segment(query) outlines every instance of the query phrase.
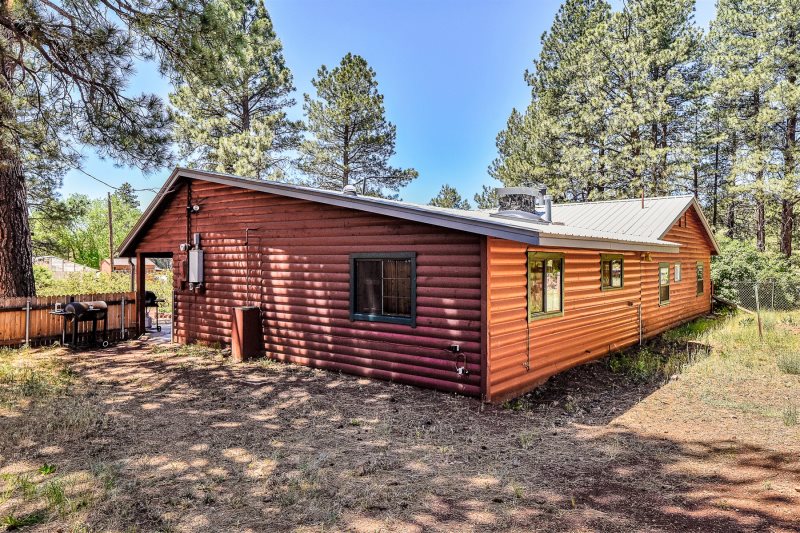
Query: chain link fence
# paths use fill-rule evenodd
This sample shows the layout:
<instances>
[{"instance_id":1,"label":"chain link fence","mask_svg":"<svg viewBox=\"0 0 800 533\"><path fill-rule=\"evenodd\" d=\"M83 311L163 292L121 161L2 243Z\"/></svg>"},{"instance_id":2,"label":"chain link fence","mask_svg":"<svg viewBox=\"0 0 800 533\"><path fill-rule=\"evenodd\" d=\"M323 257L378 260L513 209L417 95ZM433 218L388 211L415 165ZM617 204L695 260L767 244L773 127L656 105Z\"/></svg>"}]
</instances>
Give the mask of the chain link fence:
<instances>
[{"instance_id":1,"label":"chain link fence","mask_svg":"<svg viewBox=\"0 0 800 533\"><path fill-rule=\"evenodd\" d=\"M768 311L791 311L800 310L800 284L778 279L756 280L727 282L723 287L717 287L714 293L719 297L743 308L753 311L758 309Z\"/></svg>"}]
</instances>

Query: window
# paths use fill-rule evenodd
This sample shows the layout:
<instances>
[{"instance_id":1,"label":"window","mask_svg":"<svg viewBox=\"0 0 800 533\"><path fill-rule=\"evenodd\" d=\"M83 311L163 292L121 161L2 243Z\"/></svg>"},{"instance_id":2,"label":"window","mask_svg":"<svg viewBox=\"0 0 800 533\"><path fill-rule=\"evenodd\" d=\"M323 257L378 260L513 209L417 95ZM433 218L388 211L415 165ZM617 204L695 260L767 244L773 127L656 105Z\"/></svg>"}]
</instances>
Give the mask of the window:
<instances>
[{"instance_id":1,"label":"window","mask_svg":"<svg viewBox=\"0 0 800 533\"><path fill-rule=\"evenodd\" d=\"M550 315L557 315L563 313L563 254L528 252L528 315L530 320Z\"/></svg>"},{"instance_id":2,"label":"window","mask_svg":"<svg viewBox=\"0 0 800 533\"><path fill-rule=\"evenodd\" d=\"M614 289L623 287L623 257L621 254L617 255L601 254L601 289L604 290Z\"/></svg>"},{"instance_id":3,"label":"window","mask_svg":"<svg viewBox=\"0 0 800 533\"><path fill-rule=\"evenodd\" d=\"M415 325L416 313L416 253L411 253L361 254L352 254L350 258L351 264L350 272L351 280L350 310L351 320L360 320Z\"/></svg>"},{"instance_id":4,"label":"window","mask_svg":"<svg viewBox=\"0 0 800 533\"><path fill-rule=\"evenodd\" d=\"M697 276L696 283L696 294L699 295L703 294L704 290L704 264L701 262L697 262L696 267L696 272Z\"/></svg>"},{"instance_id":5,"label":"window","mask_svg":"<svg viewBox=\"0 0 800 533\"><path fill-rule=\"evenodd\" d=\"M681 263L676 263L674 267L674 282L678 282L682 281L682 267Z\"/></svg>"},{"instance_id":6,"label":"window","mask_svg":"<svg viewBox=\"0 0 800 533\"><path fill-rule=\"evenodd\" d=\"M659 263L659 305L665 305L669 303L670 299L670 286L669 263Z\"/></svg>"}]
</instances>

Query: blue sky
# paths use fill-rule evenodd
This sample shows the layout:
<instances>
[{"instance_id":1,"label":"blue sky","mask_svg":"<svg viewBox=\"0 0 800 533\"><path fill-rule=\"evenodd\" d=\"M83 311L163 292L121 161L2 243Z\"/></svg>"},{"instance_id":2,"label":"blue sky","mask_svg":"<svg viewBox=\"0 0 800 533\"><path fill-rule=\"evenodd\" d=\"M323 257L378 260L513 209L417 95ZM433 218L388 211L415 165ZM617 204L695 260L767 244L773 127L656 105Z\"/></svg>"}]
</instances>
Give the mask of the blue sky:
<instances>
[{"instance_id":1,"label":"blue sky","mask_svg":"<svg viewBox=\"0 0 800 533\"><path fill-rule=\"evenodd\" d=\"M310 81L321 64L334 65L349 51L364 56L376 72L380 90L384 95L388 119L397 125L397 154L391 163L396 166L417 168L421 176L400 192L403 200L424 203L430 200L444 183L450 183L469 199L484 184L493 184L486 169L495 156L495 136L504 126L512 107L525 108L531 96L522 74L539 52L541 34L547 31L562 0L267 0L267 6L284 47L285 58L294 75L297 105L290 113L294 118L302 118L302 93L314 93ZM115 186L127 181L137 188L160 188L171 169L164 169L146 176L136 168L116 167L112 160L100 161L90 148L85 150L84 169L93 175ZM136 76L130 80L130 92L154 92L166 99L171 86L160 77L153 65L140 64ZM74 170L64 178L63 195L78 192L94 197L104 196L108 188ZM714 14L714 0L697 0L696 20L705 28ZM143 191L139 195L144 207L153 197L153 192ZM611 1L618 8L623 0Z\"/></svg>"}]
</instances>

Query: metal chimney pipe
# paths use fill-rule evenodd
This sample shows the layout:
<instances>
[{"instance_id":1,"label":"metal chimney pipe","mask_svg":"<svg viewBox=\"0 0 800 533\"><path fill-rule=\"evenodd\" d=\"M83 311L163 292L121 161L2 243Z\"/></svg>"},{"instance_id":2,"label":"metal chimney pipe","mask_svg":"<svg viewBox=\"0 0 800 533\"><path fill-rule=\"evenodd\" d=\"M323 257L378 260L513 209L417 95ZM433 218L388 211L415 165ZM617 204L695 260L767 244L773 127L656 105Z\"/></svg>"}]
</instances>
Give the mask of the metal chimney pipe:
<instances>
[{"instance_id":1,"label":"metal chimney pipe","mask_svg":"<svg viewBox=\"0 0 800 533\"><path fill-rule=\"evenodd\" d=\"M552 223L552 199L551 195L545 195L544 197L545 207L545 211L543 219L545 222Z\"/></svg>"}]
</instances>

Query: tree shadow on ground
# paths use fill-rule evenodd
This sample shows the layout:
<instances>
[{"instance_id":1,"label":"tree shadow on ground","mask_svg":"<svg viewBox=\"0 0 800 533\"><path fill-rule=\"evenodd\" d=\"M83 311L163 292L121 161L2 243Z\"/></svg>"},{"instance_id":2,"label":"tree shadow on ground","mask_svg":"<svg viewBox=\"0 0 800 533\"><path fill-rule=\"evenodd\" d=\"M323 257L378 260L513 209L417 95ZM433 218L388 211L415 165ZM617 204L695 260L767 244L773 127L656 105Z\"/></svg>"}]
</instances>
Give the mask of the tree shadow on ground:
<instances>
[{"instance_id":1,"label":"tree shadow on ground","mask_svg":"<svg viewBox=\"0 0 800 533\"><path fill-rule=\"evenodd\" d=\"M636 429L607 423L647 395L649 389L608 382L601 366L589 365L565 374L563 386L553 383L526 410L486 405L471 399L262 360L235 366L215 355L178 357L170 351L152 353L145 343L131 343L110 351L70 355L70 363L88 385L88 394L107 417L102 430L87 438L62 441L56 448L32 438L15 450L3 452L7 463L47 460L66 470L105 471L113 482L87 513L86 522L97 529L190 530L428 530L451 531L522 530L685 531L797 530L800 499L779 488L799 482L800 462L793 451L756 446L726 437L685 441L639 435ZM600 396L619 398L613 413ZM567 409L569 395L578 406Z\"/></svg>"}]
</instances>

